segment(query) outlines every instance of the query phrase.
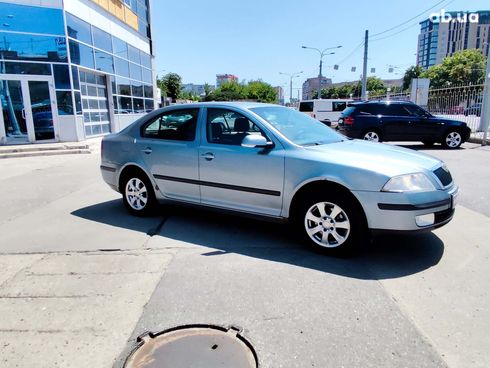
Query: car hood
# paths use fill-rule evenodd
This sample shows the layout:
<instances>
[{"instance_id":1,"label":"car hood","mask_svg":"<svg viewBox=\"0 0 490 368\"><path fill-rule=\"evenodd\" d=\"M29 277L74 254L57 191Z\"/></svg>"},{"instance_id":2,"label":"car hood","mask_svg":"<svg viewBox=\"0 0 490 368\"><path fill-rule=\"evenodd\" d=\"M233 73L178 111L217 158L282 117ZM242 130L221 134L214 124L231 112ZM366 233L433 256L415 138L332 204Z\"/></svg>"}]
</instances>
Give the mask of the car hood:
<instances>
[{"instance_id":1,"label":"car hood","mask_svg":"<svg viewBox=\"0 0 490 368\"><path fill-rule=\"evenodd\" d=\"M308 147L304 148L313 156L315 160L351 167L356 167L390 177L410 173L419 172L427 170L431 171L436 167L441 165L442 161L429 155L408 149L386 144L370 142L362 140L345 140L345 141L329 144Z\"/></svg>"}]
</instances>

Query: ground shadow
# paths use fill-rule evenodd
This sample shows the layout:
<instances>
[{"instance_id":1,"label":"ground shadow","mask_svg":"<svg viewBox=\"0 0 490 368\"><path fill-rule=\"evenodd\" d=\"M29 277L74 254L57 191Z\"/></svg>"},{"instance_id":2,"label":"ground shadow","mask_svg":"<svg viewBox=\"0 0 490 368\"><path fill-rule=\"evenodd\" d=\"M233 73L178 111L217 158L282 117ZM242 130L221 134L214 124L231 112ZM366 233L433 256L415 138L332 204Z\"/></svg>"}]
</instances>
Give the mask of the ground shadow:
<instances>
[{"instance_id":1,"label":"ground shadow","mask_svg":"<svg viewBox=\"0 0 490 368\"><path fill-rule=\"evenodd\" d=\"M246 256L308 268L342 276L368 280L397 278L417 273L436 265L440 260L444 252L444 244L436 235L429 233L413 236L389 236L377 237L371 242L366 241L364 248L355 256L348 258L329 257L317 254L306 248L296 238L288 225L264 222L246 218L186 207L168 206L161 207L161 217L137 218L127 214L119 199L79 209L73 212L72 215L112 226L128 229L213 249L203 249L202 257L214 257L229 253L241 254Z\"/></svg>"},{"instance_id":2,"label":"ground shadow","mask_svg":"<svg viewBox=\"0 0 490 368\"><path fill-rule=\"evenodd\" d=\"M435 144L431 146L427 146L421 143L409 142L411 143L397 143L396 146L404 148L406 148L418 151L420 150L429 151L443 151L450 150L446 148L441 144ZM461 146L455 149L449 149L452 150L450 151L459 150L464 150L468 148Z\"/></svg>"}]
</instances>

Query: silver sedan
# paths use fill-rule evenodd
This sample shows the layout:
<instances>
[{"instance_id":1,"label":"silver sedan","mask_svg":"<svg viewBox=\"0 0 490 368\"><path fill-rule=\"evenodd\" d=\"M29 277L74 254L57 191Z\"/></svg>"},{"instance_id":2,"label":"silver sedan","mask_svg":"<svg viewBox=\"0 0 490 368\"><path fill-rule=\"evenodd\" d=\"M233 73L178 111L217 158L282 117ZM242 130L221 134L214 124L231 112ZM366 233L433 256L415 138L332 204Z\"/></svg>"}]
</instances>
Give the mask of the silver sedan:
<instances>
[{"instance_id":1,"label":"silver sedan","mask_svg":"<svg viewBox=\"0 0 490 368\"><path fill-rule=\"evenodd\" d=\"M383 144L348 139L312 118L289 108L273 105L254 103L198 103L170 107L154 111L118 133L103 138L101 171L104 179L113 189L122 193L124 204L130 213L140 216L152 213L159 203L178 202L254 216L275 221L290 221L296 228L296 233L315 249L328 253L348 252L366 240L370 233L390 231L415 232L431 230L449 222L453 216L458 190L446 166L438 159L409 150Z\"/></svg>"}]
</instances>

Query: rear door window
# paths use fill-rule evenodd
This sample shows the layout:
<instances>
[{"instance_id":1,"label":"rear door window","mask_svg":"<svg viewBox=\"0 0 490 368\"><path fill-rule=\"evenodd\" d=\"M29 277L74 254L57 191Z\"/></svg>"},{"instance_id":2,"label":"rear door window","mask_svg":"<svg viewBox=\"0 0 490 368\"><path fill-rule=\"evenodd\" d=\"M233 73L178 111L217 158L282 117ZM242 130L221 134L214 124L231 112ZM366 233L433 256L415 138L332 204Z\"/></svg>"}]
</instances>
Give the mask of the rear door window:
<instances>
[{"instance_id":1,"label":"rear door window","mask_svg":"<svg viewBox=\"0 0 490 368\"><path fill-rule=\"evenodd\" d=\"M383 114L382 109L379 108L381 107L380 105L370 104L365 104L367 105L362 105L358 106L359 114L364 115L374 115Z\"/></svg>"},{"instance_id":2,"label":"rear door window","mask_svg":"<svg viewBox=\"0 0 490 368\"><path fill-rule=\"evenodd\" d=\"M181 141L194 141L195 139L199 109L181 109L177 110L166 112L152 119L142 126L141 136L145 138L150 138Z\"/></svg>"}]
</instances>

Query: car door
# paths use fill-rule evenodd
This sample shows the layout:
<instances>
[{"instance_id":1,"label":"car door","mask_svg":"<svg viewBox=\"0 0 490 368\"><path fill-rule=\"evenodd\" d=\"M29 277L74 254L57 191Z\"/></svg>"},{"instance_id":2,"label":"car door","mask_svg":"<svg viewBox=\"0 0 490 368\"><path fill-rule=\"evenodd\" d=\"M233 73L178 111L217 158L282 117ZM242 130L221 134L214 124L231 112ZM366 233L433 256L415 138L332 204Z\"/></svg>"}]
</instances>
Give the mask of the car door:
<instances>
[{"instance_id":1,"label":"car door","mask_svg":"<svg viewBox=\"0 0 490 368\"><path fill-rule=\"evenodd\" d=\"M436 140L439 135L439 131L444 124L438 119L432 116L427 112L418 106L413 104L407 104L402 107L410 113L411 119L410 140L418 141L427 140Z\"/></svg>"},{"instance_id":2,"label":"car door","mask_svg":"<svg viewBox=\"0 0 490 368\"><path fill-rule=\"evenodd\" d=\"M386 140L411 140L410 137L412 133L413 124L414 118L399 104L385 104L383 108L384 113L383 120L384 132L384 136Z\"/></svg>"},{"instance_id":3,"label":"car door","mask_svg":"<svg viewBox=\"0 0 490 368\"><path fill-rule=\"evenodd\" d=\"M285 154L280 142L269 134L255 121L245 113L229 108L207 108L205 122L201 127L201 145L199 151L199 163L201 199L202 203L213 206L258 214L273 216L279 216L282 208ZM251 134L261 134L274 143L274 147L270 149L245 147L240 146L244 136Z\"/></svg>"},{"instance_id":4,"label":"car door","mask_svg":"<svg viewBox=\"0 0 490 368\"><path fill-rule=\"evenodd\" d=\"M165 112L151 119L141 126L141 138L136 141L142 159L157 184L161 194L168 198L173 199L194 202L200 202L198 158L199 143L200 137L196 135L200 108L181 108Z\"/></svg>"}]
</instances>

